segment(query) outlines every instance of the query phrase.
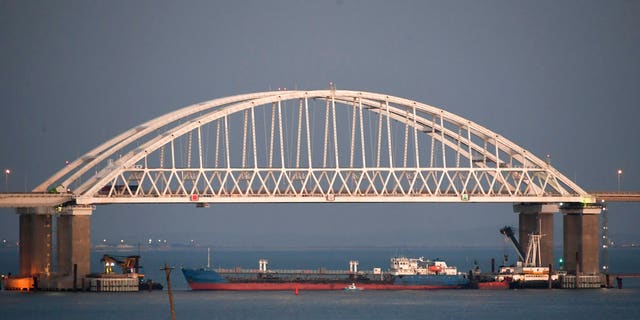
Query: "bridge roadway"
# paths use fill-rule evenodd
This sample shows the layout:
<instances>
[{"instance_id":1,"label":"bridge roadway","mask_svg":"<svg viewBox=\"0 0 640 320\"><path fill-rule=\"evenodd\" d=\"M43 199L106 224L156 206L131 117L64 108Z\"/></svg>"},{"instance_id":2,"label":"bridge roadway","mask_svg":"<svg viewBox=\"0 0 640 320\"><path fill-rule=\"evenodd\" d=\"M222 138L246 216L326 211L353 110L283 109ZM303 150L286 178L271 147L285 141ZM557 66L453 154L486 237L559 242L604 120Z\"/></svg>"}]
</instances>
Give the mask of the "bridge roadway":
<instances>
[{"instance_id":1,"label":"bridge roadway","mask_svg":"<svg viewBox=\"0 0 640 320\"><path fill-rule=\"evenodd\" d=\"M38 207L54 207L74 200L74 194L64 194L46 193L30 192L14 193L0 193L0 208L15 208ZM617 191L598 191L596 192L590 192L597 203L606 202L640 202L640 191L625 191L621 192Z\"/></svg>"},{"instance_id":2,"label":"bridge roadway","mask_svg":"<svg viewBox=\"0 0 640 320\"><path fill-rule=\"evenodd\" d=\"M596 197L597 202L640 202L640 191L595 191L589 192L595 199Z\"/></svg>"},{"instance_id":3,"label":"bridge roadway","mask_svg":"<svg viewBox=\"0 0 640 320\"><path fill-rule=\"evenodd\" d=\"M22 208L45 207L54 207L73 200L74 196L71 194L60 194L46 193L28 192L18 193L12 192L14 193L0 193L0 208Z\"/></svg>"}]
</instances>

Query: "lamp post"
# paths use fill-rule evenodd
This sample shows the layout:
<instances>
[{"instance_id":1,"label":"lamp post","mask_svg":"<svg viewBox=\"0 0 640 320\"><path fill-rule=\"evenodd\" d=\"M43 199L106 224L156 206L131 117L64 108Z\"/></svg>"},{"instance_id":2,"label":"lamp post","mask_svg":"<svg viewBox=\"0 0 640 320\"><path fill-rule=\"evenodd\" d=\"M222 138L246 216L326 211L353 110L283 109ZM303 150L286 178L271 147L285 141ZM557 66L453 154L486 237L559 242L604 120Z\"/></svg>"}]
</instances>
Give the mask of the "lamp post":
<instances>
[{"instance_id":1,"label":"lamp post","mask_svg":"<svg viewBox=\"0 0 640 320\"><path fill-rule=\"evenodd\" d=\"M11 170L9 169L5 169L5 188L8 193L8 179L11 172Z\"/></svg>"},{"instance_id":2,"label":"lamp post","mask_svg":"<svg viewBox=\"0 0 640 320\"><path fill-rule=\"evenodd\" d=\"M620 192L621 186L621 179L622 169L618 169L617 174L617 191Z\"/></svg>"}]
</instances>

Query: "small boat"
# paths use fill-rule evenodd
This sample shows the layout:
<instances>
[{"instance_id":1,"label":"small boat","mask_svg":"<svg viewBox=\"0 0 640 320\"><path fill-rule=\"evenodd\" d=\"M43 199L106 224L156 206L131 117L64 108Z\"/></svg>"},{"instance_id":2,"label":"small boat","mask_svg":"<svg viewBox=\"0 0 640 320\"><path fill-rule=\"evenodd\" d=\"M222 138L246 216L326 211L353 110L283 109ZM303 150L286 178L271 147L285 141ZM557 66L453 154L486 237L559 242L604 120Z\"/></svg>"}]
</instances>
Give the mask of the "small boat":
<instances>
[{"instance_id":1,"label":"small boat","mask_svg":"<svg viewBox=\"0 0 640 320\"><path fill-rule=\"evenodd\" d=\"M363 290L362 288L358 288L355 284L356 283L352 283L352 284L344 288L345 291L359 291Z\"/></svg>"}]
</instances>

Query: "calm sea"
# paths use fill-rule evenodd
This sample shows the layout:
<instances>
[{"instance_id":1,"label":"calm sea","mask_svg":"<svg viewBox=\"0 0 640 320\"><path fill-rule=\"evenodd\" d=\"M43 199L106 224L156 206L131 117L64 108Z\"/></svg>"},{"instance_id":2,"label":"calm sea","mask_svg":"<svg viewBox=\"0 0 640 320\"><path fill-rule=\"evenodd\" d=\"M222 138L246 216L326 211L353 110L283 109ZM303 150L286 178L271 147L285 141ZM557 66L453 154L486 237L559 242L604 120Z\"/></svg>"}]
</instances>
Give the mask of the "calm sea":
<instances>
[{"instance_id":1,"label":"calm sea","mask_svg":"<svg viewBox=\"0 0 640 320\"><path fill-rule=\"evenodd\" d=\"M177 268L171 278L177 319L465 319L469 318L478 319L640 319L640 280L625 279L623 289L563 290L520 290L488 291L470 290L323 292L301 291L297 296L292 292L191 292L178 268L182 266L203 266L207 260L206 248L186 250L141 251L146 276L167 285L161 266L165 262ZM123 293L88 293L54 292L23 293L0 291L0 319L170 319L167 290L151 292ZM479 248L427 249L315 249L251 250L225 249L212 252L212 266L256 268L260 258L269 259L269 268L314 268L347 269L349 260L356 259L360 261L360 270L388 266L388 258L398 254L443 259L463 270L471 269L476 261L483 270L489 270L491 256L500 262L505 251L501 248L492 249ZM611 249L610 264L612 272L640 272L640 248ZM0 249L0 273L14 272L18 270L17 249ZM94 252L92 262L94 271L100 271L99 259L104 252ZM129 252L108 252L117 255L138 254L138 250Z\"/></svg>"}]
</instances>

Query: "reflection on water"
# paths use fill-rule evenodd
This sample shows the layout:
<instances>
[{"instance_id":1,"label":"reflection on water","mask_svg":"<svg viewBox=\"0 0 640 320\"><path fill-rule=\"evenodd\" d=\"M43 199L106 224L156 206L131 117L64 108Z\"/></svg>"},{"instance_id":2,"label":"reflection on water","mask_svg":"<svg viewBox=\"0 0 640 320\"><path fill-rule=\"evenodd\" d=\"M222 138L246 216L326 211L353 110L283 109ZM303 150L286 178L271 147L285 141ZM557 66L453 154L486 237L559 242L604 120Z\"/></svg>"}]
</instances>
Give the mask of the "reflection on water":
<instances>
[{"instance_id":1,"label":"reflection on water","mask_svg":"<svg viewBox=\"0 0 640 320\"><path fill-rule=\"evenodd\" d=\"M242 292L178 291L174 293L175 308L178 319L425 319L510 319L516 317L520 319L539 319L543 317L555 319L635 319L640 310L640 291L636 289L596 289L592 290L521 290L490 291L468 290L405 291L364 291L358 292L326 291L300 292L299 296L291 292ZM10 292L0 292L0 305L4 319L120 319L124 318L165 319L170 317L167 293L157 291L132 293L58 293L42 292L29 294Z\"/></svg>"}]
</instances>

